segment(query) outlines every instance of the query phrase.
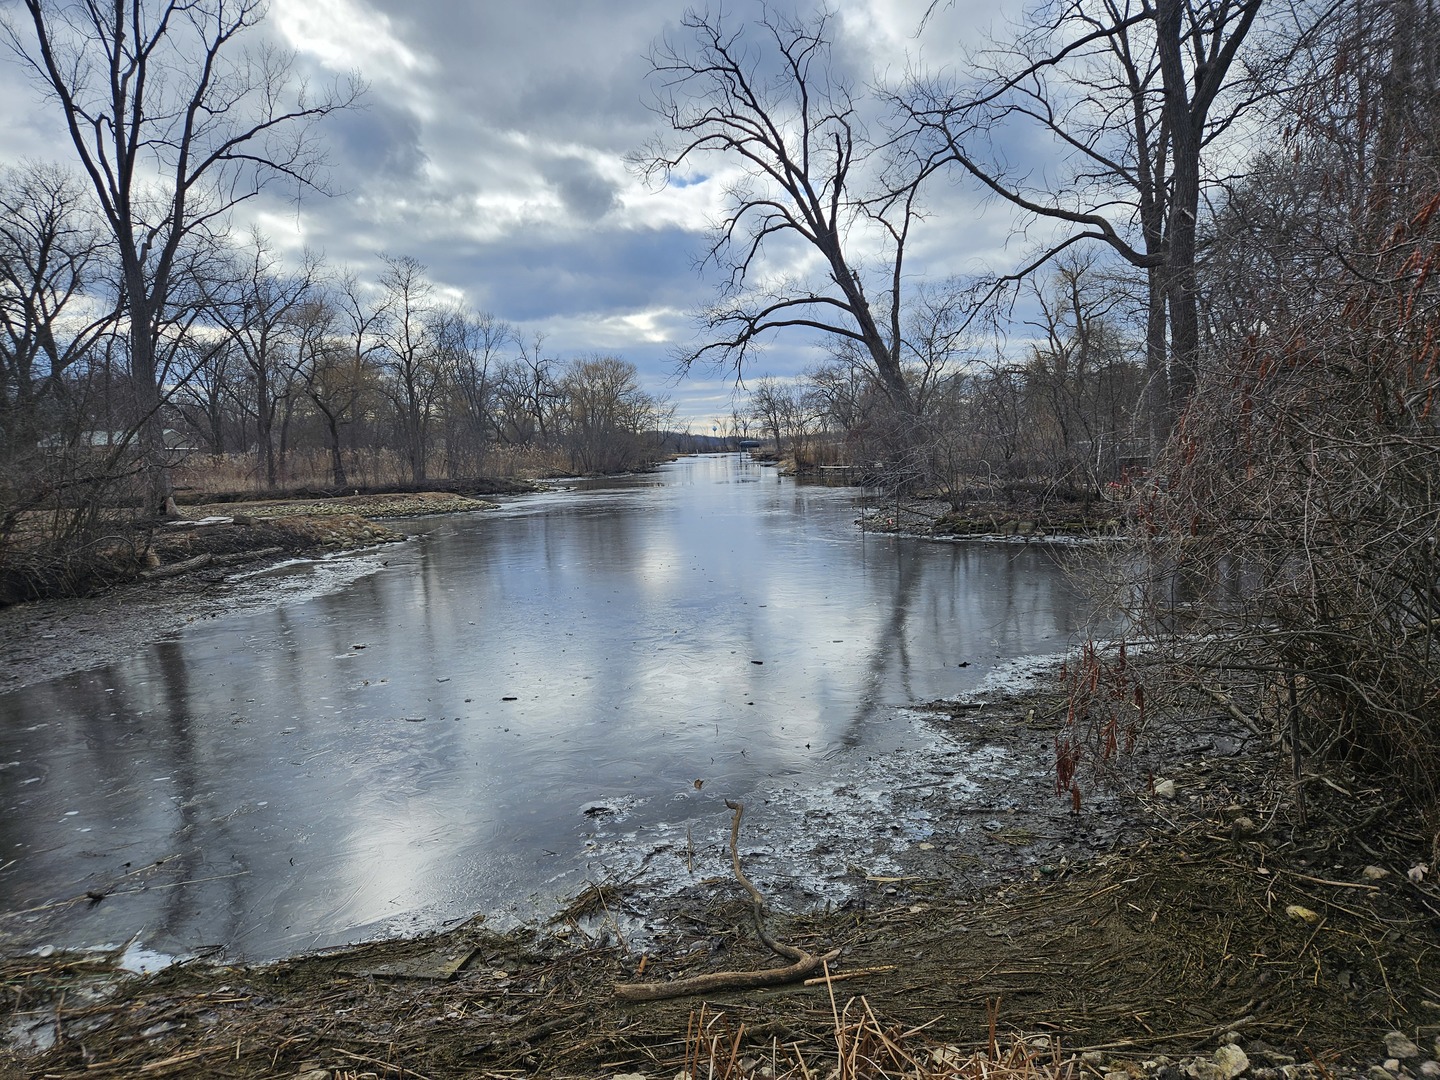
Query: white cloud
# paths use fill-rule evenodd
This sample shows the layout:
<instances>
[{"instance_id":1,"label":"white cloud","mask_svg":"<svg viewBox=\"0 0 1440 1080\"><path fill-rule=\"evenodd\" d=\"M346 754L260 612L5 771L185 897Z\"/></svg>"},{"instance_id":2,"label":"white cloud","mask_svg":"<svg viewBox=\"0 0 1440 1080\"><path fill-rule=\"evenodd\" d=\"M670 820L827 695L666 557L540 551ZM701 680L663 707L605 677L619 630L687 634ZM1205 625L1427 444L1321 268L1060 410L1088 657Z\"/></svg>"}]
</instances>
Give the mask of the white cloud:
<instances>
[{"instance_id":1,"label":"white cloud","mask_svg":"<svg viewBox=\"0 0 1440 1080\"><path fill-rule=\"evenodd\" d=\"M330 70L343 72L358 71L370 80L388 82L428 71L433 63L415 52L398 37L388 16L373 11L357 0L276 0L272 13L278 29L296 51L313 57Z\"/></svg>"}]
</instances>

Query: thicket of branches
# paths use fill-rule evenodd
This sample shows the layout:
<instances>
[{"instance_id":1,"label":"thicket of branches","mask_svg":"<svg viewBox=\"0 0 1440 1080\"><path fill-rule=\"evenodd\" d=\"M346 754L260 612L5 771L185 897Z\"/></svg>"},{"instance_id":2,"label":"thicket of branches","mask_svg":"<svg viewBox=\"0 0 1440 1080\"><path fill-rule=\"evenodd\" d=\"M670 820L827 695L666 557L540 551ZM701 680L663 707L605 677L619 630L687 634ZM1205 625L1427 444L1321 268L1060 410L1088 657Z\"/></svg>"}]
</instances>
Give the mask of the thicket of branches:
<instances>
[{"instance_id":1,"label":"thicket of branches","mask_svg":"<svg viewBox=\"0 0 1440 1080\"><path fill-rule=\"evenodd\" d=\"M1020 347L1001 348L997 341L980 342L960 325L971 310L973 289L953 282L918 290L906 339L913 411L900 411L875 386L863 355L842 345L796 380L762 377L749 386L745 401L729 422L733 432L763 437L800 466L839 462L860 466L871 484L936 495L959 510L978 502L1093 500L1148 464L1149 432L1144 410L1145 380L1138 313L1114 277L1093 258L1071 256L1024 283L1029 341Z\"/></svg>"},{"instance_id":2,"label":"thicket of branches","mask_svg":"<svg viewBox=\"0 0 1440 1080\"><path fill-rule=\"evenodd\" d=\"M1179 670L1259 684L1274 721L1289 732L1298 753L1338 754L1395 779L1400 793L1432 808L1440 797L1440 524L1440 280L1440 142L1432 119L1440 98L1440 12L1413 0L1359 0L1328 26L1309 52L1309 80L1286 100L1284 144L1261 156L1249 179L1232 191L1214 216L1205 278L1209 333L1200 383L1166 457L1164 485L1139 502L1137 540L1142 562L1137 615L1172 645Z\"/></svg>"}]
</instances>

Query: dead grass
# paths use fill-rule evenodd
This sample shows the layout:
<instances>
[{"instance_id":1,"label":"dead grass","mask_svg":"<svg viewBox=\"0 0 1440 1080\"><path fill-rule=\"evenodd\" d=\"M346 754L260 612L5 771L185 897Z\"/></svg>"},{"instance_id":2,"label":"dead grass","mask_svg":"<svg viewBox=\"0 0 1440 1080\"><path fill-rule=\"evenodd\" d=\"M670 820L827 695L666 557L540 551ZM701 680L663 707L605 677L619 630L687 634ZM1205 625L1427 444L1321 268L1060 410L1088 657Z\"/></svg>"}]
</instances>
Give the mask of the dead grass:
<instances>
[{"instance_id":1,"label":"dead grass","mask_svg":"<svg viewBox=\"0 0 1440 1080\"><path fill-rule=\"evenodd\" d=\"M394 942L258 968L181 966L148 978L116 981L98 957L12 958L0 981L8 1010L55 1038L50 1050L7 1063L31 1076L297 1077L312 1069L328 1080L371 1072L380 1078L657 1076L854 1078L1066 1078L1097 1074L1096 1055L1111 1063L1209 1054L1231 1031L1238 1034L1256 1065L1374 1063L1386 1030L1425 1035L1440 1025L1440 893L1403 873L1419 842L1401 827L1353 829L1358 791L1333 795L1330 819L1312 806L1309 832L1292 840L1278 826L1264 839L1238 839L1220 818L1166 830L1088 866L977 897L878 891L850 909L777 920L775 932L811 951L844 950L825 977L796 986L640 1004L616 1001L617 982L678 979L718 968L763 966L774 959L738 927L745 904L718 896L672 921L689 926L643 956L575 929L493 935L477 923L421 941ZM598 886L580 898L576 917L643 912L641 899ZM1360 873L1370 859L1389 872L1376 881Z\"/></svg>"}]
</instances>

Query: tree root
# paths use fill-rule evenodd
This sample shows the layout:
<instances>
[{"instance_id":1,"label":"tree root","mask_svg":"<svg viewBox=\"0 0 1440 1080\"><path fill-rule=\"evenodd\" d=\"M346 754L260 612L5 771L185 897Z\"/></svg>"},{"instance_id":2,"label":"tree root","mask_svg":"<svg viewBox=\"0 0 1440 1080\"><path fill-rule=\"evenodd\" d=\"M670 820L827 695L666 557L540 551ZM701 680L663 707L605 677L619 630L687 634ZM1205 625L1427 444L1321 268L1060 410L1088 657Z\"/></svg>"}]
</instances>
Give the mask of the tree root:
<instances>
[{"instance_id":1,"label":"tree root","mask_svg":"<svg viewBox=\"0 0 1440 1080\"><path fill-rule=\"evenodd\" d=\"M840 950L833 950L822 955L815 955L773 939L764 925L764 897L742 870L738 855L738 836L745 805L727 800L724 805L733 811L730 844L733 871L737 880L750 895L755 928L758 939L775 954L793 962L784 967L745 971L723 971L666 982L620 984L615 987L615 996L622 1001L653 1001L724 990L769 987L802 980L814 974L839 956Z\"/></svg>"}]
</instances>

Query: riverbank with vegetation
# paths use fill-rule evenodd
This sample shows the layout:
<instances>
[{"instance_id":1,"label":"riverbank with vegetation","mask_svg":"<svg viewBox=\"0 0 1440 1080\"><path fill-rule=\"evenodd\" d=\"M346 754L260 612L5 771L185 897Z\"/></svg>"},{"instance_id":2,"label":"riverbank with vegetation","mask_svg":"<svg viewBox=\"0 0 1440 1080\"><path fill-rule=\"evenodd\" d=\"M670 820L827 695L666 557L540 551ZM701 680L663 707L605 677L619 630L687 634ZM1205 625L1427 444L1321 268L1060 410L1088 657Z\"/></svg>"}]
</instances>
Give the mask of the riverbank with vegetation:
<instances>
[{"instance_id":1,"label":"riverbank with vegetation","mask_svg":"<svg viewBox=\"0 0 1440 1080\"><path fill-rule=\"evenodd\" d=\"M243 501L237 498L187 505L175 519L152 522L133 534L113 534L111 546L78 564L28 563L24 579L37 592L36 581L48 582L49 595L17 603L19 587L12 581L8 604L0 604L0 689L11 689L118 659L195 621L275 603L273 589L250 579L257 570L290 560L327 558L339 553L404 541L400 519L444 513L482 512L498 505L491 500L449 492L429 491ZM535 490L531 485L499 482L485 486L496 494Z\"/></svg>"},{"instance_id":2,"label":"riverbank with vegetation","mask_svg":"<svg viewBox=\"0 0 1440 1080\"><path fill-rule=\"evenodd\" d=\"M699 881L685 898L661 902L618 881L593 882L547 925L496 933L479 917L444 933L249 967L206 955L145 975L121 972L122 950L11 956L1 961L5 1075L305 1078L611 1077L983 1077L1297 1080L1341 1076L1431 1076L1440 1032L1440 891L1423 867L1424 839L1381 789L1339 770L1305 777L1304 816L1267 740L1252 737L1237 717L1194 698L1165 702L1151 744L1163 756L1118 763L1080 812L1031 778L1004 778L973 807L935 807L935 831L898 874L874 875L857 866L853 900L828 910L792 911L776 900L764 918L768 938L830 961L807 980L644 1001L625 1000L623 986L674 984L719 972L757 973L785 963L756 938L748 892L735 874ZM960 743L983 739L1042 754L1067 705L1053 685L1012 697L934 705L930 722ZM749 844L724 811L712 822L717 843L732 835L741 866ZM997 821L994 830L964 827L976 811ZM883 831L887 823L859 818L847 828ZM782 883L760 880L756 889L777 896ZM104 903L103 897L58 898L55 903Z\"/></svg>"},{"instance_id":3,"label":"riverbank with vegetation","mask_svg":"<svg viewBox=\"0 0 1440 1080\"><path fill-rule=\"evenodd\" d=\"M879 499L859 522L866 531L927 537L933 539L972 539L995 538L1036 540L1051 539L1077 539L1120 536L1124 526L1123 507L1100 500L1037 498L982 498L969 500L957 507L953 502L933 497Z\"/></svg>"},{"instance_id":4,"label":"riverbank with vegetation","mask_svg":"<svg viewBox=\"0 0 1440 1080\"><path fill-rule=\"evenodd\" d=\"M425 491L396 487L344 494L306 488L285 495L224 492L203 492L162 519L137 520L125 515L94 531L94 539L75 549L57 548L49 543L45 521L23 521L4 549L0 570L0 609L17 602L89 597L122 585L203 572L212 585L223 579L223 573L287 559L312 557L403 539L402 533L382 523L399 518L490 509L497 505L483 496L523 494L537 490L533 483L503 480L482 480Z\"/></svg>"},{"instance_id":5,"label":"riverbank with vegetation","mask_svg":"<svg viewBox=\"0 0 1440 1080\"><path fill-rule=\"evenodd\" d=\"M913 762L902 778L935 831L903 852L899 871L852 866L846 899L819 911L796 906L779 875L755 882L769 900L767 935L812 957L836 954L807 980L636 1002L617 996L617 987L761 973L786 962L756 938L746 891L734 874L700 878L678 898L654 897L622 880L595 880L547 925L497 931L481 916L444 933L252 966L209 953L142 975L124 950L13 952L0 961L0 1074L33 1077L99 1076L377 1078L695 1076L1002 1077L1298 1080L1336 1076L1428 1077L1426 1062L1440 1058L1440 897L1427 828L1380 778L1310 759L1295 783L1273 704L1244 683L1177 682L1135 666L1107 697L1078 686L1077 671L1110 687L1115 669L1080 663L1024 692L934 705L925 721L964 751L999 748L1027 766L1018 774L989 777L963 807L949 802L938 761ZM272 590L223 558L275 548L312 555L400 538L395 516L480 509L486 501L442 492L194 504L179 524L157 524L163 571L209 553L213 562L169 576L141 578L86 599L15 606L0 612L0 656L11 685L90 668L206 617L276 602ZM1124 714L1143 738L1128 754L1110 755L1077 741L1076 705L1104 730L1106 701L1130 703L1136 685L1148 688L1147 710ZM860 813L833 826L850 835L885 834L892 824ZM107 903L102 890L48 901L47 906ZM717 808L711 836L699 844L723 845L731 818ZM946 505L917 502L903 532ZM145 888L144 870L116 888Z\"/></svg>"}]
</instances>

